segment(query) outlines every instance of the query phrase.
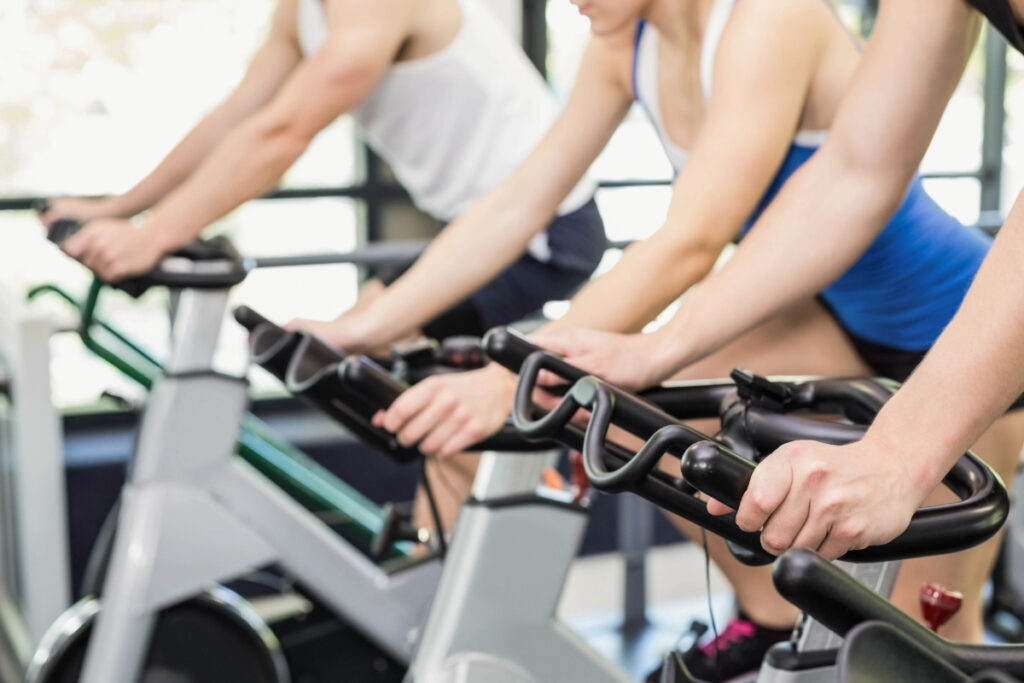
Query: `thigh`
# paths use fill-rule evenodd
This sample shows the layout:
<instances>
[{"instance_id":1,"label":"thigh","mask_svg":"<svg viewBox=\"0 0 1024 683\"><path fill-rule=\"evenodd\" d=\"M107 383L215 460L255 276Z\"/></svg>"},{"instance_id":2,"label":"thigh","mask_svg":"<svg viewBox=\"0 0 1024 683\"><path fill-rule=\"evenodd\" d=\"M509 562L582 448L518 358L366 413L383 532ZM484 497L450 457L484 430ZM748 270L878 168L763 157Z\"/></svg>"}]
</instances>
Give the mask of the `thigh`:
<instances>
[{"instance_id":1,"label":"thigh","mask_svg":"<svg viewBox=\"0 0 1024 683\"><path fill-rule=\"evenodd\" d=\"M673 380L712 379L726 377L733 368L740 367L764 375L808 375L853 376L874 374L860 358L835 320L817 300L808 300L785 311L709 356L676 374ZM714 419L688 421L689 425L706 434L715 434L721 425ZM660 462L661 469L675 476L679 476L679 459L666 455Z\"/></svg>"},{"instance_id":2,"label":"thigh","mask_svg":"<svg viewBox=\"0 0 1024 683\"><path fill-rule=\"evenodd\" d=\"M793 306L712 354L682 370L673 379L706 379L726 377L733 368L740 367L764 375L807 375L852 376L875 374L859 356L836 321L817 300L811 299Z\"/></svg>"}]
</instances>

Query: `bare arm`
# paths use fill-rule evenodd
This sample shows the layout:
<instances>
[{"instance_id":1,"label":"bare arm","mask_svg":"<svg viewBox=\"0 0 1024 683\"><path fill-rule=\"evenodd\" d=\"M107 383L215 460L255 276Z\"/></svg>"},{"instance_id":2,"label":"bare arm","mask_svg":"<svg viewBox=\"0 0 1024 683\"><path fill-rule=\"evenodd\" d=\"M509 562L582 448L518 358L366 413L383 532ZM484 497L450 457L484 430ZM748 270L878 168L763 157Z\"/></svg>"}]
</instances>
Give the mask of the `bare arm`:
<instances>
[{"instance_id":1,"label":"bare arm","mask_svg":"<svg viewBox=\"0 0 1024 683\"><path fill-rule=\"evenodd\" d=\"M777 554L791 547L809 547L831 560L852 549L885 543L903 531L915 511L949 467L1024 387L1024 279L1019 266L1024 250L1023 209L1019 200L1006 227L995 243L957 315L904 387L887 403L862 441L839 447L812 442L795 442L778 449L757 468L736 515L737 525L746 530L762 529L762 544ZM891 208L923 151L959 74L978 23L958 0L886 0L856 83L843 105L838 140L852 144L857 126L869 132L862 138L861 164L849 164L853 149L839 155L835 144L815 168L822 180L806 174L759 229L772 228L777 235L810 230L812 225L827 231L830 242L843 231L879 225L882 200L871 192L884 193ZM850 193L861 206L827 192L831 183ZM874 158L877 175L889 181L873 188L867 176ZM802 199L810 220L800 221L798 200ZM726 508L712 500L708 509L719 514ZM825 210L828 202L838 202L832 212ZM850 250L848 238L835 241ZM812 255L827 258L812 246ZM822 279L828 269L816 267Z\"/></svg>"},{"instance_id":2,"label":"bare arm","mask_svg":"<svg viewBox=\"0 0 1024 683\"><path fill-rule=\"evenodd\" d=\"M877 417L867 439L877 441L888 452L916 463L927 487L942 478L956 460L1024 390L1024 270L1024 200L1019 196L1016 204L981 268L959 311L914 374Z\"/></svg>"},{"instance_id":3,"label":"bare arm","mask_svg":"<svg viewBox=\"0 0 1024 683\"><path fill-rule=\"evenodd\" d=\"M801 2L787 2L784 10L765 4L737 8L734 18L757 29L753 35L728 28L716 63L715 86L706 118L691 157L675 184L666 222L654 236L630 248L614 270L590 284L573 300L570 312L539 335L540 342L566 353L556 342L565 340L556 328L574 325L623 331L638 329L710 270L721 250L737 232L768 187L787 150L799 120L821 45L805 36L819 35L813 28L814 17ZM452 454L500 427L508 413L515 378L494 363L486 369L460 377L428 379L399 398L386 414L378 417L378 424L398 434L401 443L418 444L426 453ZM607 377L610 368L626 368L625 377L635 374L628 366L645 360L640 355L629 358L583 358L582 367ZM751 136L750 111L758 111L757 136ZM595 346L598 354L614 346L604 337ZM743 56L761 52L776 55L771 61ZM576 334L601 334L576 329ZM581 361L569 353L572 362Z\"/></svg>"},{"instance_id":4,"label":"bare arm","mask_svg":"<svg viewBox=\"0 0 1024 683\"><path fill-rule=\"evenodd\" d=\"M691 292L674 318L650 342L660 353L652 379L659 380L671 375L673 371L702 357L788 306L820 291L844 272L872 242L899 204L961 74L977 34L977 20L961 0L904 0L883 3L877 27L823 147L789 180L727 265ZM777 277L779 263L794 263L783 278ZM730 304L730 316L718 314L723 301Z\"/></svg>"},{"instance_id":5,"label":"bare arm","mask_svg":"<svg viewBox=\"0 0 1024 683\"><path fill-rule=\"evenodd\" d=\"M568 104L540 143L508 179L474 203L463 215L446 227L409 271L400 278L357 319L341 318L337 326L354 328L337 332L350 338L349 347L374 348L414 331L494 278L524 253L531 238L547 226L560 203L579 181L608 140L629 107L631 97L609 72L608 60L601 47L590 44Z\"/></svg>"},{"instance_id":6,"label":"bare arm","mask_svg":"<svg viewBox=\"0 0 1024 683\"><path fill-rule=\"evenodd\" d=\"M785 156L799 122L810 83L823 46L815 23L828 18L826 8L810 13L799 1L770 6L750 2L737 6L719 48L714 77L714 86L704 123L690 157L675 182L666 222L653 236L628 248L615 268L583 289L573 300L569 313L550 327L575 326L624 332L639 331L679 296L709 273L724 247L735 237L766 191ZM751 112L757 111L756 134L751 134ZM772 54L771 60L756 59L757 54Z\"/></svg>"},{"instance_id":7,"label":"bare arm","mask_svg":"<svg viewBox=\"0 0 1024 683\"><path fill-rule=\"evenodd\" d=\"M167 250L195 238L204 227L244 202L272 188L287 168L298 158L318 132L361 100L388 67L406 35L410 5L394 0L379 0L370 4L353 0L334 0L328 5L329 34L323 49L297 66L277 93L267 104L227 135L186 181L156 207L144 226Z\"/></svg>"},{"instance_id":8,"label":"bare arm","mask_svg":"<svg viewBox=\"0 0 1024 683\"><path fill-rule=\"evenodd\" d=\"M243 79L232 93L194 128L149 175L123 195L115 199L119 217L129 217L153 206L187 178L218 143L240 122L267 103L299 62L301 57L296 39L295 24L296 0L283 0L278 5L269 37L254 56Z\"/></svg>"},{"instance_id":9,"label":"bare arm","mask_svg":"<svg viewBox=\"0 0 1024 683\"><path fill-rule=\"evenodd\" d=\"M1024 203L1020 198L983 264L957 315L904 386L887 402L861 441L839 447L813 442L792 442L777 450L758 467L736 515L739 527L751 531L763 528L762 544L776 555L790 547L810 547L831 560L850 550L887 542L905 530L913 514L954 463L1024 389L1024 274L1020 267L1024 254ZM713 501L708 509L717 514L727 509Z\"/></svg>"},{"instance_id":10,"label":"bare arm","mask_svg":"<svg viewBox=\"0 0 1024 683\"><path fill-rule=\"evenodd\" d=\"M49 218L70 216L84 221L103 216L128 218L150 208L183 182L219 142L240 122L267 103L299 62L300 56L295 30L296 0L281 0L278 5L268 37L252 59L245 75L234 91L196 125L175 147L150 174L125 193L79 206L71 201L63 212L59 200L55 203L55 214Z\"/></svg>"}]
</instances>

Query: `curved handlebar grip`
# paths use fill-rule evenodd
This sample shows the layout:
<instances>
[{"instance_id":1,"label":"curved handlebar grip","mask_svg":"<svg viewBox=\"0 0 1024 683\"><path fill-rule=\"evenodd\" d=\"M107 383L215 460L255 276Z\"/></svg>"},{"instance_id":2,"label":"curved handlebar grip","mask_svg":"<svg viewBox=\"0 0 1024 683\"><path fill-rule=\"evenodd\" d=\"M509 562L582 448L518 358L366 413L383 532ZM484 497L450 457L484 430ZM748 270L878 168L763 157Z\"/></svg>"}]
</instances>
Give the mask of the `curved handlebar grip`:
<instances>
[{"instance_id":1,"label":"curved handlebar grip","mask_svg":"<svg viewBox=\"0 0 1024 683\"><path fill-rule=\"evenodd\" d=\"M352 390L353 397L358 396L368 408L367 418L380 410L386 410L409 386L403 382L399 381L367 357L349 357L339 365L337 372L344 386ZM551 442L537 443L528 440L512 427L506 426L488 438L467 448L470 452L487 450L524 452L551 449ZM373 427L383 436L389 439L395 438L387 432ZM416 449L403 449L411 452Z\"/></svg>"},{"instance_id":2,"label":"curved handlebar grip","mask_svg":"<svg viewBox=\"0 0 1024 683\"><path fill-rule=\"evenodd\" d=\"M585 377L587 373L568 363L554 353L545 350L529 341L525 336L508 327L497 327L487 332L483 339L483 348L488 357L514 372L518 373L528 357L538 352L543 352L550 356L543 367L564 379L568 384Z\"/></svg>"},{"instance_id":3,"label":"curved handlebar grip","mask_svg":"<svg viewBox=\"0 0 1024 683\"><path fill-rule=\"evenodd\" d=\"M274 323L249 307L245 305L238 305L233 312L233 316L237 322L251 332L255 331L258 326L265 325L273 325L277 327Z\"/></svg>"},{"instance_id":4,"label":"curved handlebar grip","mask_svg":"<svg viewBox=\"0 0 1024 683\"><path fill-rule=\"evenodd\" d=\"M575 384L566 399L590 409L593 413L584 434L583 463L588 478L594 487L605 492L637 491L643 488L643 482L656 470L662 457L668 453L679 457L703 444L715 447L708 437L685 425L673 422L671 417L637 400L594 377L586 377ZM734 527L728 531L722 528L728 523L711 516L700 503L700 511L694 510L683 516L702 526L714 525L734 545L733 552L742 563L750 565L768 565L775 559L758 545L757 538ZM655 423L664 425L655 429L639 451L613 470L606 466L607 432L613 422L622 422L634 432L650 432ZM715 393L718 389L717 385L709 384L703 390ZM744 463L750 462L733 455Z\"/></svg>"},{"instance_id":5,"label":"curved handlebar grip","mask_svg":"<svg viewBox=\"0 0 1024 683\"><path fill-rule=\"evenodd\" d=\"M519 368L520 378L516 387L513 408L513 421L517 429L529 438L548 438L557 436L570 421L581 406L576 400L571 391L563 397L555 409L538 418L534 418L535 408L532 399L539 374L543 370L557 371L560 365L569 365L548 351L538 350L527 356Z\"/></svg>"},{"instance_id":6,"label":"curved handlebar grip","mask_svg":"<svg viewBox=\"0 0 1024 683\"><path fill-rule=\"evenodd\" d=\"M841 559L858 562L885 561L948 553L971 547L988 539L1000 529L1009 512L1008 494L992 470L970 453L966 453L954 466L944 481L962 499L956 503L919 509L914 515L906 531L895 539L886 544L849 552ZM755 465L717 444L709 442L688 449L681 462L682 475L692 485L730 507L737 508L753 474Z\"/></svg>"},{"instance_id":7,"label":"curved handlebar grip","mask_svg":"<svg viewBox=\"0 0 1024 683\"><path fill-rule=\"evenodd\" d=\"M583 448L585 468L593 486L606 492L620 491L636 487L643 478L655 468L662 455L669 453L680 456L687 447L709 437L676 421L657 407L614 387L593 376L587 376L574 384L563 402L591 410L592 414L585 431ZM613 423L642 438L647 438L647 442L632 458L614 470L607 469L604 455L608 432ZM712 394L718 392L718 385L708 384L704 389ZM532 357L524 366L524 372L532 362Z\"/></svg>"},{"instance_id":8,"label":"curved handlebar grip","mask_svg":"<svg viewBox=\"0 0 1024 683\"><path fill-rule=\"evenodd\" d=\"M308 392L317 384L326 378L328 382L333 382L336 368L345 360L345 356L333 347L306 331L300 331L294 334L299 341L289 361L284 383L291 393L300 394Z\"/></svg>"}]
</instances>

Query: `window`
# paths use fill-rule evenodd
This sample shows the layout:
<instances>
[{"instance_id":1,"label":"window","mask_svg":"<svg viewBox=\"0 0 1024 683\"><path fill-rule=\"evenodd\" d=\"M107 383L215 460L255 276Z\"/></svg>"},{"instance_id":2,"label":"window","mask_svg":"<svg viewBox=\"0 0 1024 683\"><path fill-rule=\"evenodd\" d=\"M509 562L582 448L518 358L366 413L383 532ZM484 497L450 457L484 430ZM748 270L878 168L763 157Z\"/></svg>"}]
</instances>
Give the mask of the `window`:
<instances>
[{"instance_id":1,"label":"window","mask_svg":"<svg viewBox=\"0 0 1024 683\"><path fill-rule=\"evenodd\" d=\"M270 0L158 0L150 2L127 0L6 0L0 7L0 63L4 64L0 97L0 197L102 194L123 191L146 174L208 110L224 97L243 74L248 60L264 36L274 3ZM251 202L224 219L214 229L231 233L243 253L280 255L352 249L359 235L359 205L353 198ZM355 267L339 265L256 271L234 295L277 319L332 317L354 301L358 276ZM22 289L47 281L57 282L73 293L84 293L89 275L42 240L38 223L29 212L1 212L0 285ZM344 118L322 133L283 181L286 187L353 185L360 178L361 156L350 121ZM139 389L82 348L75 336L61 335L53 342L57 401L60 406L91 402L106 388L132 396ZM166 295L154 291L138 305L117 294L106 295L103 316L160 355L167 345Z\"/></svg>"}]
</instances>

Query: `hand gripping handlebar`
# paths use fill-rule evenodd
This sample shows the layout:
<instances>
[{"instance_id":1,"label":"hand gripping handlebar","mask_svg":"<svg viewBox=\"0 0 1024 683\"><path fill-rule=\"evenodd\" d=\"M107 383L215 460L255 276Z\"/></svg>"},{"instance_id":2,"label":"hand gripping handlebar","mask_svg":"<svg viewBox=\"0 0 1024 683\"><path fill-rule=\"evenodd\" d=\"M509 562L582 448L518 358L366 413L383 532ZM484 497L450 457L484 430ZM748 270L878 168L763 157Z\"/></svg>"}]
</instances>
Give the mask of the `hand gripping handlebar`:
<instances>
[{"instance_id":1,"label":"hand gripping handlebar","mask_svg":"<svg viewBox=\"0 0 1024 683\"><path fill-rule=\"evenodd\" d=\"M247 272L244 262L228 239L223 236L205 240L196 240L163 257L149 273L124 279L108 284L137 298L151 287L162 286L177 289L229 289L245 279ZM67 219L54 221L48 230L47 238L58 246L82 229L81 223Z\"/></svg>"},{"instance_id":2,"label":"hand gripping handlebar","mask_svg":"<svg viewBox=\"0 0 1024 683\"><path fill-rule=\"evenodd\" d=\"M362 356L347 356L308 333L286 331L245 305L235 309L235 319L250 331L250 344L254 361L282 381L291 393L308 400L365 441L401 462L408 462L422 457L417 449L400 445L392 434L373 425L372 418L379 410L386 410L410 385L396 378L372 359ZM533 451L554 446L551 442L539 444L527 440L510 425L467 450Z\"/></svg>"},{"instance_id":3,"label":"hand gripping handlebar","mask_svg":"<svg viewBox=\"0 0 1024 683\"><path fill-rule=\"evenodd\" d=\"M810 438L838 444L857 440L866 428L862 425L824 422L799 417L800 412L842 413L852 420L868 423L893 390L893 385L883 380L863 379L774 382L741 372L733 373L732 392L726 392L722 382L663 388L661 398L674 391L673 404L692 409L671 415L649 402L592 377L508 330L499 329L489 333L484 345L492 358L521 373L513 412L515 424L529 437L561 438L580 408L591 411L582 448L588 476L595 487L608 491L633 491L725 538L748 551L763 555L758 534L744 532L735 526L734 516L714 517L678 482L657 469L657 463L665 453L681 458L681 471L685 482L735 508L740 501L756 465L729 446L734 445L751 456L765 455L789 440ZM918 510L905 533L885 545L854 551L843 558L852 561L880 561L951 552L978 544L999 530L1008 512L1008 497L997 476L969 452L958 461L943 482L962 499L957 503ZM554 409L539 417L531 399L542 369L575 383ZM618 426L646 442L621 465L606 458L610 427ZM678 418L721 417L724 428L714 439L678 422ZM718 401L718 411L709 411Z\"/></svg>"}]
</instances>

